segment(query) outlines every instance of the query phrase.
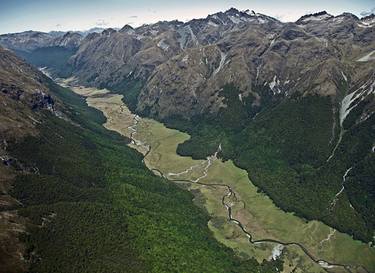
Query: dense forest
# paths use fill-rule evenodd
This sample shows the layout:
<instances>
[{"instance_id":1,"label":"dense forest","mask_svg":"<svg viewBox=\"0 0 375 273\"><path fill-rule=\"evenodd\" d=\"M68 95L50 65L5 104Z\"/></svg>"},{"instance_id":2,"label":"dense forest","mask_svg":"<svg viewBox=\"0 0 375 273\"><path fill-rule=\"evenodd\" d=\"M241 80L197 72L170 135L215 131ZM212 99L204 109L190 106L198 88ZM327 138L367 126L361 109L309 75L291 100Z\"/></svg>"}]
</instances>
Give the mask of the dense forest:
<instances>
[{"instance_id":1,"label":"dense forest","mask_svg":"<svg viewBox=\"0 0 375 273\"><path fill-rule=\"evenodd\" d=\"M208 215L194 204L190 193L165 180L154 175L142 164L142 155L127 146L128 140L115 133L106 130L101 125L105 120L101 113L86 106L84 99L65 89L50 82L50 88L56 96L66 104L67 119L57 117L45 112L45 120L40 126L40 135L36 137L27 137L23 142L11 144L11 152L18 160L39 170L34 174L20 174L16 179L12 193L23 204L18 213L28 218L28 232L23 239L27 246L28 258L31 262L30 272L197 272L275 272L283 267L280 261L266 262L259 264L253 259L243 261L231 250L217 242L207 227Z\"/></svg>"},{"instance_id":2,"label":"dense forest","mask_svg":"<svg viewBox=\"0 0 375 273\"><path fill-rule=\"evenodd\" d=\"M346 131L336 150L332 160L326 161L339 140L338 125L333 129L332 106L334 102L330 97L310 96L294 96L290 98L271 97L263 87L259 90L264 102L262 108L250 107L253 101L251 95L241 102L238 98L239 90L232 85L227 85L221 93L227 106L215 116L206 113L187 121L180 117L174 117L164 121L170 126L188 132L192 138L180 145L177 152L182 155L187 155L202 159L215 152L220 143L222 147L221 155L223 159L233 159L238 166L247 170L253 183L270 196L279 207L296 213L303 218L320 220L338 229L366 242L373 241L375 205L375 189L372 180L375 175L374 160L375 154L370 152L375 134L373 126L375 123L373 115L358 126L354 122L358 117L358 111L351 112L344 124ZM346 178L345 191L340 197L334 207L330 205L341 188L344 174L350 167L351 169Z\"/></svg>"}]
</instances>

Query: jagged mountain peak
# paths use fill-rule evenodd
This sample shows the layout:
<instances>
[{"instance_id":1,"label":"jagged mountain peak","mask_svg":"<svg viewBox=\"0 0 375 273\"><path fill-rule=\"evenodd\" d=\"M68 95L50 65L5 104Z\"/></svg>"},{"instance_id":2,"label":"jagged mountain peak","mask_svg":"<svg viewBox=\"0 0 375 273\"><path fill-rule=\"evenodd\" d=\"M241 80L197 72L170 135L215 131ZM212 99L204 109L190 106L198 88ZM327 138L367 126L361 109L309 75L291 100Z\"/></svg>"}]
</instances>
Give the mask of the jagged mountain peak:
<instances>
[{"instance_id":1,"label":"jagged mountain peak","mask_svg":"<svg viewBox=\"0 0 375 273\"><path fill-rule=\"evenodd\" d=\"M367 26L371 26L375 25L375 14L371 14L371 15L366 16L360 19L361 23Z\"/></svg>"},{"instance_id":2,"label":"jagged mountain peak","mask_svg":"<svg viewBox=\"0 0 375 273\"><path fill-rule=\"evenodd\" d=\"M95 39L95 38L100 36L100 33L94 32L87 34L84 40L85 41L89 41Z\"/></svg>"},{"instance_id":3,"label":"jagged mountain peak","mask_svg":"<svg viewBox=\"0 0 375 273\"><path fill-rule=\"evenodd\" d=\"M103 35L110 35L117 32L117 30L112 28L108 28L104 30L100 33Z\"/></svg>"},{"instance_id":4,"label":"jagged mountain peak","mask_svg":"<svg viewBox=\"0 0 375 273\"><path fill-rule=\"evenodd\" d=\"M56 46L68 48L72 49L73 48L78 48L78 47L80 43L83 39L83 35L77 32L68 31L62 36L58 37L54 40L53 45Z\"/></svg>"},{"instance_id":5,"label":"jagged mountain peak","mask_svg":"<svg viewBox=\"0 0 375 273\"><path fill-rule=\"evenodd\" d=\"M66 32L64 35L60 36L57 36L64 40L65 39L76 39L80 40L83 39L83 35L77 32L71 31Z\"/></svg>"},{"instance_id":6,"label":"jagged mountain peak","mask_svg":"<svg viewBox=\"0 0 375 273\"><path fill-rule=\"evenodd\" d=\"M255 11L253 10L245 9L247 10L242 11L250 15L256 15Z\"/></svg>"},{"instance_id":7,"label":"jagged mountain peak","mask_svg":"<svg viewBox=\"0 0 375 273\"><path fill-rule=\"evenodd\" d=\"M322 11L320 12L315 13L311 14L307 14L303 16L296 21L296 24L306 24L310 22L323 21L333 18L335 17L325 11Z\"/></svg>"},{"instance_id":8,"label":"jagged mountain peak","mask_svg":"<svg viewBox=\"0 0 375 273\"><path fill-rule=\"evenodd\" d=\"M231 8L224 12L219 12L212 14L208 16L204 19L196 19L198 20L202 20L207 22L212 25L234 25L246 23L259 23L261 24L271 22L280 22L274 18L260 13L256 13L255 11L247 9L248 10L241 11L235 8Z\"/></svg>"},{"instance_id":9,"label":"jagged mountain peak","mask_svg":"<svg viewBox=\"0 0 375 273\"><path fill-rule=\"evenodd\" d=\"M134 29L137 36L142 38L147 37L154 37L164 32L174 30L184 25L184 23L180 21L176 20L172 20L174 21L158 21L157 23L151 24L145 24L139 27Z\"/></svg>"},{"instance_id":10,"label":"jagged mountain peak","mask_svg":"<svg viewBox=\"0 0 375 273\"><path fill-rule=\"evenodd\" d=\"M369 15L361 18L361 21L371 20L375 19L375 14L373 13Z\"/></svg>"},{"instance_id":11,"label":"jagged mountain peak","mask_svg":"<svg viewBox=\"0 0 375 273\"><path fill-rule=\"evenodd\" d=\"M119 32L126 33L131 34L129 33L134 33L134 28L128 24L124 25L119 31Z\"/></svg>"},{"instance_id":12,"label":"jagged mountain peak","mask_svg":"<svg viewBox=\"0 0 375 273\"><path fill-rule=\"evenodd\" d=\"M360 19L355 15L351 13L347 12L345 12L335 17L342 17L344 18L356 20L356 21Z\"/></svg>"},{"instance_id":13,"label":"jagged mountain peak","mask_svg":"<svg viewBox=\"0 0 375 273\"><path fill-rule=\"evenodd\" d=\"M230 8L224 12L218 12L212 15L214 16L218 16L222 15L230 17L232 16L240 18L248 18L254 16L253 14L242 11L237 10L239 9L234 8Z\"/></svg>"},{"instance_id":14,"label":"jagged mountain peak","mask_svg":"<svg viewBox=\"0 0 375 273\"><path fill-rule=\"evenodd\" d=\"M233 7L229 9L224 12L224 14L231 15L239 16L243 15L247 14L245 15L249 15L248 13L244 12L241 11Z\"/></svg>"},{"instance_id":15,"label":"jagged mountain peak","mask_svg":"<svg viewBox=\"0 0 375 273\"><path fill-rule=\"evenodd\" d=\"M261 14L257 13L253 10L248 9L241 11L233 7L223 12L223 13L227 15L231 15L241 17L241 16L246 17L256 17L260 15ZM222 12L217 12L220 13Z\"/></svg>"}]
</instances>

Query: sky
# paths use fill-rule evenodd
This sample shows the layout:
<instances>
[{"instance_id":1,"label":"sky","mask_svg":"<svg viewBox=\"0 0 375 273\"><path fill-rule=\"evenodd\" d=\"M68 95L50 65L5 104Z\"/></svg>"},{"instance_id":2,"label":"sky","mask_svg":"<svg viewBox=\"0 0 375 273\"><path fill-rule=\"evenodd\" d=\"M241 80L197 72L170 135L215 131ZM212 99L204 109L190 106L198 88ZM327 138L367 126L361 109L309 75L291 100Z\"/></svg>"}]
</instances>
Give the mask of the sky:
<instances>
[{"instance_id":1,"label":"sky","mask_svg":"<svg viewBox=\"0 0 375 273\"><path fill-rule=\"evenodd\" d=\"M344 12L350 12L361 17L375 12L375 0L293 0L289 1L275 0L177 0L159 0L155 1L143 0L132 1L128 0L6 0L0 0L0 34L30 30L47 31L56 30L60 31L75 30L85 30L95 27L121 27L127 24L136 27L145 24L154 23L161 20L175 20L185 21L195 18L201 18L213 13L226 10L232 7L242 10L248 9L274 17L282 21L295 21L303 15L324 10L333 15L338 15Z\"/></svg>"}]
</instances>

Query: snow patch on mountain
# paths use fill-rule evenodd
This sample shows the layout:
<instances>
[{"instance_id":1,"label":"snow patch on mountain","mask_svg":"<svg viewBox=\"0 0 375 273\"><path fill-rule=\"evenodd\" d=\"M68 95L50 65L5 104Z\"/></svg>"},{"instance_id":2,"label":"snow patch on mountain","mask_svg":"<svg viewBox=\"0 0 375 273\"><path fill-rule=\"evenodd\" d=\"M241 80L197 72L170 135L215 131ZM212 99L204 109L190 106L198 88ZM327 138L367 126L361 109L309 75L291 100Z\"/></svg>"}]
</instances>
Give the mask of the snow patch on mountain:
<instances>
[{"instance_id":1,"label":"snow patch on mountain","mask_svg":"<svg viewBox=\"0 0 375 273\"><path fill-rule=\"evenodd\" d=\"M183 27L185 28L181 28L177 30L178 33L180 37L177 39L181 49L184 49L186 47L187 39L188 36L190 31L186 28L188 27Z\"/></svg>"},{"instance_id":2,"label":"snow patch on mountain","mask_svg":"<svg viewBox=\"0 0 375 273\"><path fill-rule=\"evenodd\" d=\"M198 39L197 38L190 26L191 25L188 25L188 29L190 33L192 41L196 44L194 45L199 45Z\"/></svg>"},{"instance_id":3,"label":"snow patch on mountain","mask_svg":"<svg viewBox=\"0 0 375 273\"><path fill-rule=\"evenodd\" d=\"M350 108L351 103L353 102L355 98L354 95L355 95L355 92L354 92L350 94L346 96L345 96L341 103L340 114L340 125L342 126L343 123L345 119L351 110L353 108ZM354 98L353 100L353 96Z\"/></svg>"},{"instance_id":4,"label":"snow patch on mountain","mask_svg":"<svg viewBox=\"0 0 375 273\"><path fill-rule=\"evenodd\" d=\"M361 19L361 22L363 26L370 27L375 24L375 15L370 16L372 15L369 16Z\"/></svg>"},{"instance_id":5,"label":"snow patch on mountain","mask_svg":"<svg viewBox=\"0 0 375 273\"><path fill-rule=\"evenodd\" d=\"M215 27L216 27L220 26L212 21L208 21L208 25Z\"/></svg>"},{"instance_id":6,"label":"snow patch on mountain","mask_svg":"<svg viewBox=\"0 0 375 273\"><path fill-rule=\"evenodd\" d=\"M157 44L157 46L165 51L167 51L169 49L169 45L166 43L164 39L161 39Z\"/></svg>"},{"instance_id":7,"label":"snow patch on mountain","mask_svg":"<svg viewBox=\"0 0 375 273\"><path fill-rule=\"evenodd\" d=\"M275 94L281 93L281 90L277 87L280 85L280 81L277 77L276 75L275 75L272 81L269 85L270 88L273 92Z\"/></svg>"},{"instance_id":8,"label":"snow patch on mountain","mask_svg":"<svg viewBox=\"0 0 375 273\"><path fill-rule=\"evenodd\" d=\"M257 18L258 22L258 23L263 24L267 22L266 20L260 17Z\"/></svg>"},{"instance_id":9,"label":"snow patch on mountain","mask_svg":"<svg viewBox=\"0 0 375 273\"><path fill-rule=\"evenodd\" d=\"M189 58L189 55L187 55L183 57L182 62L187 63Z\"/></svg>"},{"instance_id":10,"label":"snow patch on mountain","mask_svg":"<svg viewBox=\"0 0 375 273\"><path fill-rule=\"evenodd\" d=\"M229 18L234 24L238 24L242 22L243 21L239 18L234 16L229 16Z\"/></svg>"},{"instance_id":11,"label":"snow patch on mountain","mask_svg":"<svg viewBox=\"0 0 375 273\"><path fill-rule=\"evenodd\" d=\"M224 66L227 54L222 52L223 51L220 51L221 59L218 67L217 68L213 73L213 75L215 75L220 72L220 71L223 67Z\"/></svg>"},{"instance_id":12,"label":"snow patch on mountain","mask_svg":"<svg viewBox=\"0 0 375 273\"><path fill-rule=\"evenodd\" d=\"M342 126L345 119L347 117L351 110L355 108L366 96L371 94L371 93L375 94L375 80L371 85L367 83L361 86L360 88L344 97L344 98L341 103L341 106L339 114L340 121L340 125ZM353 102L357 102L353 105L352 104Z\"/></svg>"},{"instance_id":13,"label":"snow patch on mountain","mask_svg":"<svg viewBox=\"0 0 375 273\"><path fill-rule=\"evenodd\" d=\"M212 15L212 18L218 21L219 22L223 25L227 25L227 23L223 21L220 17L215 14L216 15Z\"/></svg>"},{"instance_id":14,"label":"snow patch on mountain","mask_svg":"<svg viewBox=\"0 0 375 273\"><path fill-rule=\"evenodd\" d=\"M365 62L373 60L375 60L375 56L371 56L374 55L375 55L375 50L373 50L373 51L366 55L358 59L357 62Z\"/></svg>"},{"instance_id":15,"label":"snow patch on mountain","mask_svg":"<svg viewBox=\"0 0 375 273\"><path fill-rule=\"evenodd\" d=\"M348 81L347 76L341 71L342 76L346 82Z\"/></svg>"},{"instance_id":16,"label":"snow patch on mountain","mask_svg":"<svg viewBox=\"0 0 375 273\"><path fill-rule=\"evenodd\" d=\"M331 18L332 16L328 14L321 14L323 15L314 16L310 16L306 18L305 18L301 21L305 22L316 21L320 21Z\"/></svg>"}]
</instances>

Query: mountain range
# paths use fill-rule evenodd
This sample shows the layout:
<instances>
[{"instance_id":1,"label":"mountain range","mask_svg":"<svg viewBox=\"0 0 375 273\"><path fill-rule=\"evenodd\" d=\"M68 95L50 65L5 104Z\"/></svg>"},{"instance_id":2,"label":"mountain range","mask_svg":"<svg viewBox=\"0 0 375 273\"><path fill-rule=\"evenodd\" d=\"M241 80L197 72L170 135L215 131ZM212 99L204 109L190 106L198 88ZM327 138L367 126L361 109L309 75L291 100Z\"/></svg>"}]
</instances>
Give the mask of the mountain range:
<instances>
[{"instance_id":1,"label":"mountain range","mask_svg":"<svg viewBox=\"0 0 375 273\"><path fill-rule=\"evenodd\" d=\"M12 161L12 155L21 155L19 145L25 138L48 134L38 129L44 114L60 120L73 120L72 124L81 124L75 113L99 118L84 107L79 98L61 95L62 91L47 77L26 62L39 68L53 78L70 78L73 84L108 89L123 96L123 101L137 114L158 120L173 128L189 133L190 139L178 146L177 153L201 160L213 154L221 147L218 155L224 160L233 160L236 165L247 171L252 182L280 208L308 220L319 220L366 243L374 244L375 210L375 15L360 18L350 13L333 16L324 11L303 16L295 22L285 23L266 15L247 10L231 9L187 22L163 21L134 28L128 25L120 29L106 29L100 32L83 33L73 32L54 32L48 33L29 31L20 33L0 35L0 45L5 48L0 50L0 89L3 106L0 110L0 136L4 140L0 150L4 164L11 164L30 174L34 169L21 161ZM84 187L63 171L56 170L56 175L61 179L71 179L74 186ZM88 144L84 142L83 149L105 144L92 140L100 137L92 135ZM11 207L17 203L8 193L8 184L3 191ZM15 152L7 154L8 143L16 143ZM96 125L78 125L96 132ZM86 149L80 159L86 167ZM54 169L49 164L48 175L55 175ZM116 142L116 137L105 135L106 139ZM91 177L88 172L83 175L87 182ZM40 162L45 163L46 159L41 157ZM224 262L232 263L231 257Z\"/></svg>"},{"instance_id":2,"label":"mountain range","mask_svg":"<svg viewBox=\"0 0 375 273\"><path fill-rule=\"evenodd\" d=\"M248 10L242 11L232 8L225 12L221 12L183 23L179 21L164 21L136 28L126 25L119 30L111 29L90 33L85 36L72 32L55 34L51 33L27 32L0 36L0 45L12 50L31 63L39 67L48 67L52 76L73 76L78 84L111 89L124 95L126 103L137 112L180 127L177 123L201 124L195 120L205 120L228 128L220 129L217 138L223 140L221 131L243 131L260 113L269 112L285 102L291 102L313 98L324 101L324 109L316 109L317 113L312 113L311 122L317 123L318 128L311 133L312 141L307 141L305 136L299 136L306 146L317 146L304 156L299 153L298 164L311 163L317 169L340 145L343 133L362 125L372 119L374 111L374 87L375 73L372 65L375 59L375 28L374 14L360 19L349 12L334 17L325 11L304 16L293 23L283 23L274 18ZM221 115L228 116L228 123L223 126L222 121L212 121ZM371 150L373 143L369 141L366 153L359 157L373 156ZM292 205L289 209L302 213L309 218L313 216L298 209L299 205ZM235 91L230 91L230 99L222 92L229 84ZM287 139L277 140L282 145L296 139L288 139L293 135L286 135ZM283 208L287 207L275 196L274 201ZM295 121L291 120L285 126L292 126ZM342 180L342 173L337 178L337 183ZM262 187L271 195L272 190ZM350 233L354 233L351 227L347 229ZM236 105L234 111L229 104ZM187 127L192 131L192 124ZM369 240L373 235L367 234ZM323 135L317 135L321 130ZM306 156L307 162L302 161Z\"/></svg>"},{"instance_id":3,"label":"mountain range","mask_svg":"<svg viewBox=\"0 0 375 273\"><path fill-rule=\"evenodd\" d=\"M361 58L372 57L374 34L373 29L374 19L372 15L360 19L348 12L335 17L325 12L303 16L294 23L283 23L271 17L250 11L241 11L231 9L200 19L195 19L185 23L176 21L145 25L135 29L128 25L119 30L107 29L100 33L93 32L85 37L78 33L70 32L56 36L48 33L28 32L0 36L0 44L17 52L22 56L39 66L43 66L40 60L45 59L44 65L53 69L71 73L82 83L93 86L101 86L120 89L132 82L142 82L140 93L133 95L141 98L137 106L139 111L149 111L155 116L162 118L186 112L190 117L203 112L217 112L221 104L217 91L226 84L232 83L239 87L242 97L251 99L253 108L262 105L259 89L266 88L277 96L290 96L297 92L304 94L315 94L327 96L336 96L338 92L338 84L349 79L353 84L365 80L373 71ZM56 61L68 62L66 65L51 65L52 55ZM42 53L42 48L45 52L44 58L38 58ZM171 99L175 108L171 108Z\"/></svg>"}]
</instances>

